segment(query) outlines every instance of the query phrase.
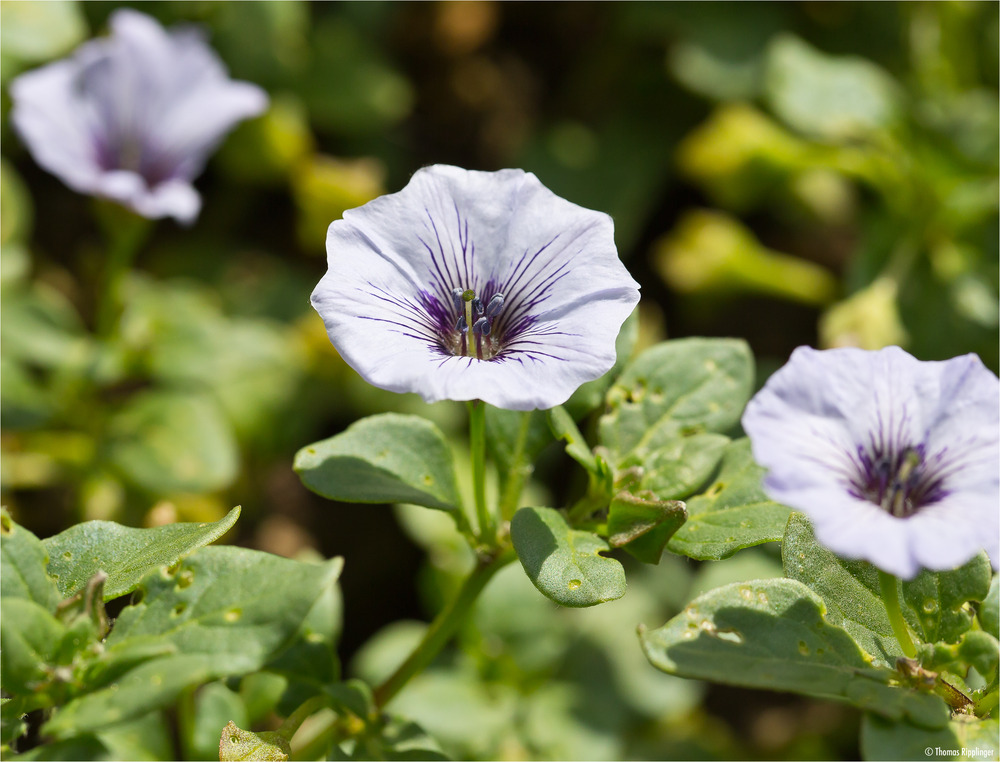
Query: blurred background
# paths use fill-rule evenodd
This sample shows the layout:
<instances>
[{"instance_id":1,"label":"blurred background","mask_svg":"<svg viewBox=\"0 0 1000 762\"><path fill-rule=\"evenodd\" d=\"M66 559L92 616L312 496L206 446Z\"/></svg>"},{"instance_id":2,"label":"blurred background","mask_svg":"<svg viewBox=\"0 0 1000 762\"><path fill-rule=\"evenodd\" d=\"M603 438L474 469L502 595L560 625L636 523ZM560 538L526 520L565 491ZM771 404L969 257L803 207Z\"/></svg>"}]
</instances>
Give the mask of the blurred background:
<instances>
[{"instance_id":1,"label":"blurred background","mask_svg":"<svg viewBox=\"0 0 1000 762\"><path fill-rule=\"evenodd\" d=\"M337 357L307 299L325 269L325 230L343 211L398 188L423 164L448 163L476 169L525 168L560 196L614 216L619 255L642 286L639 348L666 338L698 335L743 337L755 350L760 384L799 345L880 347L895 343L927 361L973 352L998 370L998 4L982 2L899 3L147 2L139 8L165 24L201 24L232 75L268 89L271 109L231 134L197 182L205 207L193 227L157 222L126 284L120 333L111 342L95 337L96 294L107 244L91 198L76 194L37 166L10 128L7 85L18 73L70 53L83 40L102 33L117 2L1 2L0 56L3 91L0 364L3 501L19 521L44 538L84 519L110 519L138 526L218 519L235 503L245 511L230 541L285 555L345 555L343 657L355 674L375 676L415 637L466 561L441 515L401 508L333 504L307 493L290 467L296 450L374 412L397 410L428 416L462 444L465 407L372 389ZM857 758L857 716L846 707L675 681L645 665L631 632L638 621L657 626L698 592L733 579L781 574L774 549L754 549L710 568L668 557L657 567L629 570L630 593L622 601L585 612L554 610L518 573L499 577L463 645L400 697L398 704L461 758ZM568 465L556 448L549 448L532 484L538 504L559 497L554 478Z\"/></svg>"}]
</instances>

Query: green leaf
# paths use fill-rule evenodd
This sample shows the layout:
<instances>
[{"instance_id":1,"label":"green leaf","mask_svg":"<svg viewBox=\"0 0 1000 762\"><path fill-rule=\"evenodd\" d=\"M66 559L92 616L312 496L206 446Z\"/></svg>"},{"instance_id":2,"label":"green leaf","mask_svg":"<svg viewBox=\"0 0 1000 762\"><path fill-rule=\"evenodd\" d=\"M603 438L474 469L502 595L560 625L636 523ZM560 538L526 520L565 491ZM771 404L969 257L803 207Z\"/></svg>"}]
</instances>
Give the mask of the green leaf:
<instances>
[{"instance_id":1,"label":"green leaf","mask_svg":"<svg viewBox=\"0 0 1000 762\"><path fill-rule=\"evenodd\" d=\"M215 682L204 686L198 691L192 702L182 702L178 711L182 713L181 725L185 759L211 759L221 751L220 740L220 729L230 722L240 727L248 727L250 723L247 716L247 710L239 694L229 688L222 682Z\"/></svg>"},{"instance_id":2,"label":"green leaf","mask_svg":"<svg viewBox=\"0 0 1000 762\"><path fill-rule=\"evenodd\" d=\"M340 679L340 665L336 650L337 640L341 630L343 605L339 588L335 585L330 585L321 594L306 617L294 639L277 658L267 665L267 669L308 684L319 690Z\"/></svg>"},{"instance_id":3,"label":"green leaf","mask_svg":"<svg viewBox=\"0 0 1000 762\"><path fill-rule=\"evenodd\" d=\"M517 469L530 472L537 455L554 439L544 411L536 410L524 412L500 409L487 404L486 411L487 446L501 473L508 474Z\"/></svg>"},{"instance_id":4,"label":"green leaf","mask_svg":"<svg viewBox=\"0 0 1000 762\"><path fill-rule=\"evenodd\" d=\"M575 460L588 471L596 474L598 470L596 460L594 455L573 419L564 407L558 406L547 410L547 419L551 430L556 439L566 441L566 453Z\"/></svg>"},{"instance_id":5,"label":"green leaf","mask_svg":"<svg viewBox=\"0 0 1000 762\"><path fill-rule=\"evenodd\" d=\"M640 629L640 641L649 661L658 668L672 675L754 688L794 692L818 697L842 700L893 719L906 717L923 726L942 727L948 720L947 706L938 697L888 685L895 672L875 669L846 631L826 622L823 600L802 583L785 578L731 584L701 595L664 626L655 630Z\"/></svg>"},{"instance_id":6,"label":"green leaf","mask_svg":"<svg viewBox=\"0 0 1000 762\"><path fill-rule=\"evenodd\" d=\"M203 653L191 653L168 656L142 664L111 685L71 701L58 710L43 727L43 732L58 739L67 739L84 732L92 732L134 719L148 712L172 703L183 689L230 674L253 669L252 662L223 654Z\"/></svg>"},{"instance_id":7,"label":"green leaf","mask_svg":"<svg viewBox=\"0 0 1000 762\"><path fill-rule=\"evenodd\" d=\"M0 595L4 599L21 598L33 601L50 613L54 613L60 600L60 593L46 571L48 559L46 549L41 541L30 531L15 522L5 508L0 508Z\"/></svg>"},{"instance_id":8,"label":"green leaf","mask_svg":"<svg viewBox=\"0 0 1000 762\"><path fill-rule=\"evenodd\" d=\"M388 413L369 417L357 422L340 434L301 449L295 457L294 468L307 488L329 499L362 503L412 503L444 510L455 510L459 503L452 453L444 436L434 424L417 416Z\"/></svg>"},{"instance_id":9,"label":"green leaf","mask_svg":"<svg viewBox=\"0 0 1000 762\"><path fill-rule=\"evenodd\" d=\"M685 498L692 494L712 476L724 454L730 441L728 437L712 433L700 433L673 439L643 457L642 461L636 462L634 454L624 461L620 467L638 466L641 474L639 488L653 492L661 500L671 500Z\"/></svg>"},{"instance_id":10,"label":"green leaf","mask_svg":"<svg viewBox=\"0 0 1000 762\"><path fill-rule=\"evenodd\" d=\"M625 593L626 586L624 570L618 561L599 555L609 549L607 543L591 532L572 529L558 511L548 508L535 508L525 507L516 513L511 523L511 539L525 572L540 592L560 605L575 607L589 606L619 598Z\"/></svg>"},{"instance_id":11,"label":"green leaf","mask_svg":"<svg viewBox=\"0 0 1000 762\"><path fill-rule=\"evenodd\" d=\"M278 733L266 731L255 733L240 728L231 720L222 730L218 751L220 762L237 762L245 760L265 760L282 762L288 760L291 750L288 740Z\"/></svg>"},{"instance_id":12,"label":"green leaf","mask_svg":"<svg viewBox=\"0 0 1000 762\"><path fill-rule=\"evenodd\" d=\"M828 607L828 620L849 632L862 648L882 665L893 667L897 658L904 655L893 633L881 598L877 570L868 562L842 559L817 543L808 521L802 514L794 513L789 519L782 547L783 564L786 576L804 583L821 596ZM923 641L932 643L941 640L953 643L972 625L973 614L965 610L964 605L969 600L979 601L986 596L991 572L987 555L983 553L958 569L945 572L922 571L916 578L901 583L904 616Z\"/></svg>"},{"instance_id":13,"label":"green leaf","mask_svg":"<svg viewBox=\"0 0 1000 762\"><path fill-rule=\"evenodd\" d=\"M343 564L339 558L323 564L303 563L256 551L231 547L207 547L181 560L177 565L153 570L140 583L141 601L123 610L106 642L108 658L148 646L172 645L179 652L141 663L107 686L69 702L44 726L44 732L59 738L101 729L130 719L173 702L184 688L223 677L256 671L275 658L294 637L318 599L334 584Z\"/></svg>"},{"instance_id":14,"label":"green leaf","mask_svg":"<svg viewBox=\"0 0 1000 762\"><path fill-rule=\"evenodd\" d=\"M744 548L781 539L791 509L770 500L762 490L761 480L764 470L753 461L749 440L744 438L729 443L723 454L719 471L711 485L701 494L687 500L688 520L669 541L668 550L701 560L721 560Z\"/></svg>"},{"instance_id":15,"label":"green leaf","mask_svg":"<svg viewBox=\"0 0 1000 762\"><path fill-rule=\"evenodd\" d=\"M661 501L622 491L611 501L607 525L609 540L611 547L622 547L637 559L646 563L657 564L669 539L686 520L687 515L684 503L677 501Z\"/></svg>"},{"instance_id":16,"label":"green leaf","mask_svg":"<svg viewBox=\"0 0 1000 762\"><path fill-rule=\"evenodd\" d=\"M109 426L109 459L134 485L155 494L214 491L227 487L237 475L238 457L235 439L217 404L203 394L153 390L134 395L111 419Z\"/></svg>"},{"instance_id":17,"label":"green leaf","mask_svg":"<svg viewBox=\"0 0 1000 762\"><path fill-rule=\"evenodd\" d=\"M54 58L68 51L87 36L87 26L80 6L71 0L55 0L54 2L36 3L4 2L2 31L0 35L5 56L27 63L39 63Z\"/></svg>"},{"instance_id":18,"label":"green leaf","mask_svg":"<svg viewBox=\"0 0 1000 762\"><path fill-rule=\"evenodd\" d=\"M56 663L59 647L66 632L66 627L44 608L28 598L4 598L0 602L0 638L2 645L0 652L0 677L3 690L9 694L29 694L52 679L51 668Z\"/></svg>"},{"instance_id":19,"label":"green leaf","mask_svg":"<svg viewBox=\"0 0 1000 762\"><path fill-rule=\"evenodd\" d=\"M91 521L76 525L42 542L50 558L48 571L57 581L61 596L68 597L79 591L99 569L109 574L104 589L104 599L109 600L132 591L152 568L170 565L185 555L220 538L236 523L241 509L237 505L222 519L213 523L180 523L145 529L134 528L107 521Z\"/></svg>"},{"instance_id":20,"label":"green leaf","mask_svg":"<svg viewBox=\"0 0 1000 762\"><path fill-rule=\"evenodd\" d=\"M940 572L922 571L915 579L902 582L903 600L913 613L919 627L918 632L925 642L945 641L952 644L973 625L974 613L964 606L968 601L984 601L989 593L992 574L989 558L984 551L956 570Z\"/></svg>"},{"instance_id":21,"label":"green leaf","mask_svg":"<svg viewBox=\"0 0 1000 762\"><path fill-rule=\"evenodd\" d=\"M123 647L138 639L155 638L159 642L174 643L183 654L210 653L219 659L232 658L235 672L261 668L291 641L316 603L336 581L342 567L342 559L337 558L323 564L303 563L256 551L228 546L210 546L184 558L175 566L163 567L146 575L139 586L143 596L138 604L127 607L121 614L107 640L109 651Z\"/></svg>"},{"instance_id":22,"label":"green leaf","mask_svg":"<svg viewBox=\"0 0 1000 762\"><path fill-rule=\"evenodd\" d=\"M846 630L862 649L883 666L894 667L896 659L905 656L893 633L880 592L877 570L868 562L844 560L817 543L808 520L801 513L791 513L782 545L782 558L785 575L806 585L821 597L826 604L828 621Z\"/></svg>"},{"instance_id":23,"label":"green leaf","mask_svg":"<svg viewBox=\"0 0 1000 762\"><path fill-rule=\"evenodd\" d=\"M18 738L27 732L28 726L25 720L27 712L27 703L24 696L19 696L14 698L0 698L0 746L9 746Z\"/></svg>"},{"instance_id":24,"label":"green leaf","mask_svg":"<svg viewBox=\"0 0 1000 762\"><path fill-rule=\"evenodd\" d=\"M607 394L608 412L600 419L599 430L601 444L610 449L619 461L635 450L648 451L686 431L726 432L736 424L752 391L753 360L747 344L741 340L692 338L664 342L645 351L628 366Z\"/></svg>"},{"instance_id":25,"label":"green leaf","mask_svg":"<svg viewBox=\"0 0 1000 762\"><path fill-rule=\"evenodd\" d=\"M931 759L966 760L996 760L1000 754L998 742L998 722L996 718L981 720L965 715L957 715L946 727L932 730L915 726L907 721L896 721L867 713L861 721L860 742L863 758L867 760L908 760Z\"/></svg>"},{"instance_id":26,"label":"green leaf","mask_svg":"<svg viewBox=\"0 0 1000 762\"><path fill-rule=\"evenodd\" d=\"M1000 577L994 576L990 585L989 592L979 608L978 617L980 623L984 630L992 635L996 638L1000 639Z\"/></svg>"},{"instance_id":27,"label":"green leaf","mask_svg":"<svg viewBox=\"0 0 1000 762\"><path fill-rule=\"evenodd\" d=\"M834 57L823 54L793 35L782 35L773 42L769 50L765 79L765 95L772 109L790 126L802 132L822 139L843 140L858 137L889 126L898 115L899 88L887 73L869 60L858 57Z\"/></svg>"}]
</instances>

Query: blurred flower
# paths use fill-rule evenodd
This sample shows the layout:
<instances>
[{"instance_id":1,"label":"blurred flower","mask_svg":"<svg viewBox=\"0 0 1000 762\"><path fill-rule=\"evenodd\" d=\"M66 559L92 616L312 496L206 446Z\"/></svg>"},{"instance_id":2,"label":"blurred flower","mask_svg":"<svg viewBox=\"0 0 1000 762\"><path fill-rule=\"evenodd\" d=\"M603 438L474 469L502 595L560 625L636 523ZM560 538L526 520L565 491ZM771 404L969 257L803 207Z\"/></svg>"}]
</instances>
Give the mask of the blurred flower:
<instances>
[{"instance_id":1,"label":"blurred flower","mask_svg":"<svg viewBox=\"0 0 1000 762\"><path fill-rule=\"evenodd\" d=\"M808 514L820 542L845 558L865 559L884 571L910 579L922 568L945 570L960 566L985 547L996 568L1000 530L998 463L1000 456L1000 383L974 354L939 362L920 362L896 346L873 352L848 347L821 351L801 346L750 402L741 421L752 442L754 457L769 470L763 484L771 498Z\"/></svg>"},{"instance_id":2,"label":"blurred flower","mask_svg":"<svg viewBox=\"0 0 1000 762\"><path fill-rule=\"evenodd\" d=\"M332 342L348 364L373 385L397 392L417 392L427 401L480 399L502 408L522 410L553 407L565 401L580 384L603 375L615 362L615 340L619 329L639 299L638 287L618 258L609 216L579 207L549 192L534 175L518 170L480 172L440 165L419 170L402 191L376 199L332 223L327 236L328 271L313 293L311 301L324 320Z\"/></svg>"},{"instance_id":3,"label":"blurred flower","mask_svg":"<svg viewBox=\"0 0 1000 762\"><path fill-rule=\"evenodd\" d=\"M151 219L170 216L189 224L200 211L201 199L191 184L215 146L236 123L265 111L269 99L256 85L230 80L223 65L195 29L164 30L153 18L129 9L119 9L111 17L112 36L84 43L71 57L24 74L11 83L12 121L37 162L79 192L112 199Z\"/></svg>"}]
</instances>

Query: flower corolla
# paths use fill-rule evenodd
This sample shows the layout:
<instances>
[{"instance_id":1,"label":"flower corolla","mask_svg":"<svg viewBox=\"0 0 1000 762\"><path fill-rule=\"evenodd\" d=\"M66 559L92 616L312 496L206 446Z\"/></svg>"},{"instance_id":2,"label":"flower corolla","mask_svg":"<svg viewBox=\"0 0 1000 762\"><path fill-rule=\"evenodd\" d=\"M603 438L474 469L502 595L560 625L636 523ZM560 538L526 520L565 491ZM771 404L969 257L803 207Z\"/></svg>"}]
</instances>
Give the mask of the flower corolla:
<instances>
[{"instance_id":1,"label":"flower corolla","mask_svg":"<svg viewBox=\"0 0 1000 762\"><path fill-rule=\"evenodd\" d=\"M70 57L22 74L10 84L13 125L37 162L76 191L113 200L148 218L173 217L186 224L196 219L202 202L192 183L215 146L239 121L261 114L268 106L267 94L254 84L230 80L223 64L195 28L181 28L167 32L151 17L130 9L118 9L110 19L111 35L84 43Z\"/></svg>"},{"instance_id":2,"label":"flower corolla","mask_svg":"<svg viewBox=\"0 0 1000 762\"><path fill-rule=\"evenodd\" d=\"M741 423L751 440L754 457L765 468L764 489L772 498L809 516L818 541L842 557L867 560L881 570L910 579L923 568L938 571L956 568L985 548L996 569L1000 539L1000 382L975 354L943 361L921 362L896 346L874 351L846 348L819 351L800 346L748 404Z\"/></svg>"},{"instance_id":3,"label":"flower corolla","mask_svg":"<svg viewBox=\"0 0 1000 762\"><path fill-rule=\"evenodd\" d=\"M426 401L478 399L502 408L519 410L542 409L561 404L583 383L601 376L614 365L616 334L639 300L638 286L618 258L610 216L575 205L551 193L533 174L513 169L485 173L437 164L417 171L404 189L347 212L330 226L327 239L328 270L312 294L312 303L323 319L332 342L346 362L372 385L396 392L418 392Z\"/></svg>"}]
</instances>

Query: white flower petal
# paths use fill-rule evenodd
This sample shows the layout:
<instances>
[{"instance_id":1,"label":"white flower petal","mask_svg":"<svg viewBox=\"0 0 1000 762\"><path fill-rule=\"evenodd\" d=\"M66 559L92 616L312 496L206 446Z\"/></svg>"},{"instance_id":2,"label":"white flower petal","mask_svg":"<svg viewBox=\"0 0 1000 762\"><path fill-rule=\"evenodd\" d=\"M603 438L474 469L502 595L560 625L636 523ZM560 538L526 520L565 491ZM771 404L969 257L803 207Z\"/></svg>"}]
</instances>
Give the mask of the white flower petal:
<instances>
[{"instance_id":1,"label":"white flower petal","mask_svg":"<svg viewBox=\"0 0 1000 762\"><path fill-rule=\"evenodd\" d=\"M851 349L819 351L800 347L748 405L742 420L757 461L769 470L763 484L770 497L809 515L818 541L844 557L865 559L882 569L907 579L923 568L946 570L963 564L985 547L996 568L1000 530L1000 481L997 464L1000 459L1000 401L997 378L973 355L940 362L921 362L894 346L875 352ZM912 450L922 457L911 479L901 467L905 453ZM892 497L911 500L909 514L893 515L886 506L901 507ZM886 495L880 505L875 495Z\"/></svg>"},{"instance_id":2,"label":"white flower petal","mask_svg":"<svg viewBox=\"0 0 1000 762\"><path fill-rule=\"evenodd\" d=\"M327 243L329 269L311 297L333 342L345 360L373 385L399 392L417 392L428 401L480 399L500 407L523 410L552 407L565 401L579 385L603 374L615 363L614 342L621 325L638 300L638 288L617 257L610 217L569 203L548 191L535 176L517 169L488 173L436 165L417 172L405 189L350 211L330 226ZM494 293L505 294L503 311L493 319L492 337L503 342L503 350L491 360L457 355L447 342L456 339L455 324L459 316L452 302L454 290L472 289L487 302Z\"/></svg>"},{"instance_id":3,"label":"white flower petal","mask_svg":"<svg viewBox=\"0 0 1000 762\"><path fill-rule=\"evenodd\" d=\"M110 18L111 36L91 41L79 47L72 57L21 75L11 85L13 124L39 164L77 191L112 198L149 217L172 216L187 224L197 216L201 202L191 183L203 166L208 155L237 122L265 111L268 97L255 85L229 80L224 66L200 35L186 28L168 33L151 17L130 9L118 9ZM134 174L141 183L119 173Z\"/></svg>"}]
</instances>

